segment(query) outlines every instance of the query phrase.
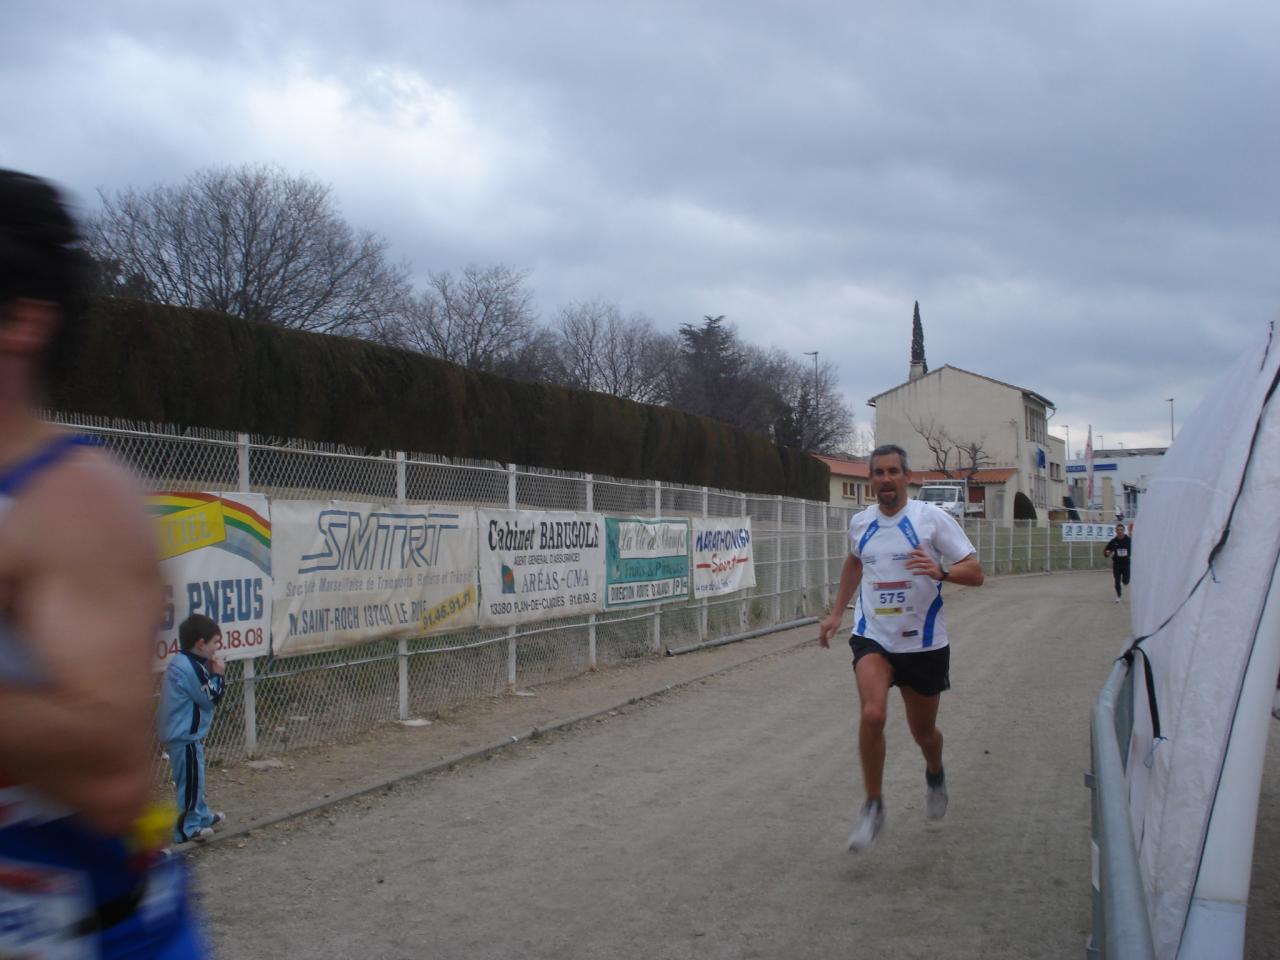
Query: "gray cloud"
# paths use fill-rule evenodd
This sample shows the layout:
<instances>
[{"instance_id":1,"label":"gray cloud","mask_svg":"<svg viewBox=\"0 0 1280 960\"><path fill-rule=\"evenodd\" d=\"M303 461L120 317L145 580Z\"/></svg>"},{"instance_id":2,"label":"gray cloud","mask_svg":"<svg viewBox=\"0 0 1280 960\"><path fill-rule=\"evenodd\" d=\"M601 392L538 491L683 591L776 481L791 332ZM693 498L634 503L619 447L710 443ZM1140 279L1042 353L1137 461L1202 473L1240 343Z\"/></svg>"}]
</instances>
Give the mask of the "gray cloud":
<instances>
[{"instance_id":1,"label":"gray cloud","mask_svg":"<svg viewBox=\"0 0 1280 960\"><path fill-rule=\"evenodd\" d=\"M1186 413L1214 377L1277 314L1280 286L1272 256L1280 236L1280 129L1271 119L1280 71L1269 45L1280 32L1280 8L1261 0L1208 7L1189 3L863 4L494 2L327 4L274 0L218 6L141 2L94 5L18 1L0 38L0 146L4 162L59 178L92 205L95 190L179 179L204 164L272 161L330 182L349 220L385 235L417 273L499 261L528 269L544 316L569 300L603 295L668 327L724 312L755 342L836 360L845 390L865 423L864 400L905 377L912 300L922 301L928 356L1038 390L1059 404L1058 424L1089 424L1134 446L1167 436L1167 395Z\"/></svg>"}]
</instances>

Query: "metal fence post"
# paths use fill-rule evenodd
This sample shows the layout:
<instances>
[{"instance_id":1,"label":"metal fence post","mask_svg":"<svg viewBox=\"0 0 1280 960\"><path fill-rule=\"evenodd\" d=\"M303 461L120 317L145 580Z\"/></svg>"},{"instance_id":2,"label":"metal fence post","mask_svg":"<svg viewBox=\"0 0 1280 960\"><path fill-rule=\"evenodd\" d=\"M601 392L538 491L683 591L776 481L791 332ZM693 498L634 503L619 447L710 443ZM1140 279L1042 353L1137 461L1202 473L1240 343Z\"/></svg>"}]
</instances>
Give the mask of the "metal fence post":
<instances>
[{"instance_id":1,"label":"metal fence post","mask_svg":"<svg viewBox=\"0 0 1280 960\"><path fill-rule=\"evenodd\" d=\"M507 630L507 681L508 689L514 691L517 684L517 627L513 625ZM508 492L507 503L508 509L516 510L517 496L517 478L516 465L508 463Z\"/></svg>"},{"instance_id":2,"label":"metal fence post","mask_svg":"<svg viewBox=\"0 0 1280 960\"><path fill-rule=\"evenodd\" d=\"M257 747L255 657L245 658L242 677L243 687L244 742L247 756L252 757L256 755ZM251 484L250 465L250 436L246 433L237 433L237 444L238 491L242 493L249 493Z\"/></svg>"},{"instance_id":3,"label":"metal fence post","mask_svg":"<svg viewBox=\"0 0 1280 960\"><path fill-rule=\"evenodd\" d=\"M800 553L801 575L801 600L804 615L808 613L809 603L808 589L809 583L807 534L807 505L803 500L799 502L800 513Z\"/></svg>"},{"instance_id":4,"label":"metal fence post","mask_svg":"<svg viewBox=\"0 0 1280 960\"><path fill-rule=\"evenodd\" d=\"M400 637L397 642L398 672L398 708L399 720L409 720L409 641L407 637ZM395 451L397 502L403 506L407 501L407 476L406 455L404 451Z\"/></svg>"},{"instance_id":5,"label":"metal fence post","mask_svg":"<svg viewBox=\"0 0 1280 960\"><path fill-rule=\"evenodd\" d=\"M597 614L593 612L588 617L588 669L594 672L597 668ZM586 512L590 513L594 512L594 482L592 473L586 473L585 478L585 504ZM603 588L603 584L598 585Z\"/></svg>"},{"instance_id":6,"label":"metal fence post","mask_svg":"<svg viewBox=\"0 0 1280 960\"><path fill-rule=\"evenodd\" d=\"M662 648L661 637L661 604L656 604L652 616L652 635L651 648L654 653L660 653ZM654 518L660 518L662 507L662 481L654 481Z\"/></svg>"},{"instance_id":7,"label":"metal fence post","mask_svg":"<svg viewBox=\"0 0 1280 960\"><path fill-rule=\"evenodd\" d=\"M746 630L749 618L749 602L745 594L739 602L739 629ZM748 516L747 494L740 494L741 506L740 514L744 518Z\"/></svg>"},{"instance_id":8,"label":"metal fence post","mask_svg":"<svg viewBox=\"0 0 1280 960\"><path fill-rule=\"evenodd\" d=\"M248 433L237 433L238 490L243 493L249 492L251 480L250 473L250 438Z\"/></svg>"},{"instance_id":9,"label":"metal fence post","mask_svg":"<svg viewBox=\"0 0 1280 960\"><path fill-rule=\"evenodd\" d=\"M831 601L831 586L832 582L831 559L831 529L833 510L829 505L821 505L822 531L821 548L822 552L821 561L822 582L821 595L822 613L828 612Z\"/></svg>"},{"instance_id":10,"label":"metal fence post","mask_svg":"<svg viewBox=\"0 0 1280 960\"><path fill-rule=\"evenodd\" d=\"M773 610L773 623L781 622L782 596L782 570L783 534L782 495L775 495L776 538Z\"/></svg>"},{"instance_id":11,"label":"metal fence post","mask_svg":"<svg viewBox=\"0 0 1280 960\"><path fill-rule=\"evenodd\" d=\"M698 625L699 641L703 642L707 639L708 631L708 599L703 597L699 605L699 620ZM705 520L709 515L709 502L708 487L704 485L702 489L702 516ZM689 575L693 576L692 569Z\"/></svg>"}]
</instances>

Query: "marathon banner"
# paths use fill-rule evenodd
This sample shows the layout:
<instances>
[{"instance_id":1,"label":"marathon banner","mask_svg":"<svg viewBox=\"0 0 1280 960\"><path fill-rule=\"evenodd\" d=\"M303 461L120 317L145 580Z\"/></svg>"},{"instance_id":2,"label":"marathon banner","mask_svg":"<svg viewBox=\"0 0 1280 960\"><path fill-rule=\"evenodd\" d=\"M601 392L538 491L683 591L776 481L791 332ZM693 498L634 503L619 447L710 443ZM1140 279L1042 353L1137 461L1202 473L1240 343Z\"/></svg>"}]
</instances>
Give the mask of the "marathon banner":
<instances>
[{"instance_id":1,"label":"marathon banner","mask_svg":"<svg viewBox=\"0 0 1280 960\"><path fill-rule=\"evenodd\" d=\"M724 595L756 586L750 518L738 517L734 518L698 518L693 520L693 539L691 553L694 599Z\"/></svg>"},{"instance_id":2,"label":"marathon banner","mask_svg":"<svg viewBox=\"0 0 1280 960\"><path fill-rule=\"evenodd\" d=\"M157 670L163 670L170 658L179 652L178 627L189 615L199 612L220 624L222 636L217 654L226 661L268 654L272 607L272 530L270 504L265 496L245 493L159 492L146 496L146 502L158 540L164 591L164 608L160 632L155 639L153 663Z\"/></svg>"},{"instance_id":3,"label":"marathon banner","mask_svg":"<svg viewBox=\"0 0 1280 960\"><path fill-rule=\"evenodd\" d=\"M478 510L479 572L481 598L479 621L483 627L512 626L540 620L584 615L603 611L605 555L603 516L588 513Z\"/></svg>"},{"instance_id":4,"label":"marathon banner","mask_svg":"<svg viewBox=\"0 0 1280 960\"><path fill-rule=\"evenodd\" d=\"M606 581L605 608L614 609L688 599L690 590L689 561L690 528L687 520L606 517L605 521L606 541Z\"/></svg>"},{"instance_id":5,"label":"marathon banner","mask_svg":"<svg viewBox=\"0 0 1280 960\"><path fill-rule=\"evenodd\" d=\"M1062 524L1062 542L1109 542L1116 534L1116 522L1067 522Z\"/></svg>"},{"instance_id":6,"label":"marathon banner","mask_svg":"<svg viewBox=\"0 0 1280 960\"><path fill-rule=\"evenodd\" d=\"M272 652L279 657L344 647L379 638L411 636L469 628L477 624L476 545L476 510L453 506L378 504L354 502L275 500L272 506L275 531L271 560L275 571Z\"/></svg>"}]
</instances>

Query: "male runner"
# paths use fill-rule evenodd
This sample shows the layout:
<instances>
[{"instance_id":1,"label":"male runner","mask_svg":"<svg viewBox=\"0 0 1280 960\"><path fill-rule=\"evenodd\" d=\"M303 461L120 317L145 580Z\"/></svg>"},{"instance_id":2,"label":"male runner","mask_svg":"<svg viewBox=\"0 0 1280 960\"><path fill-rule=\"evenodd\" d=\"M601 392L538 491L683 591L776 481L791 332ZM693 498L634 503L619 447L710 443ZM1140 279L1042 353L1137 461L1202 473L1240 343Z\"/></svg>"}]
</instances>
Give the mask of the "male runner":
<instances>
[{"instance_id":1,"label":"male runner","mask_svg":"<svg viewBox=\"0 0 1280 960\"><path fill-rule=\"evenodd\" d=\"M881 793L886 748L884 732L889 687L900 687L910 729L926 760L926 811L931 820L945 816L948 800L942 756L943 736L935 723L941 692L949 688L949 647L943 615L942 581L979 587L985 579L973 546L954 518L932 504L908 499L909 470L905 451L897 445L884 445L871 452L870 473L878 502L854 516L849 527L849 553L844 562L838 592L830 614L820 624L819 643L824 648L839 629L846 606L857 593L851 644L860 703L859 746L866 798L847 844L852 851L871 849L885 822L885 807Z\"/></svg>"},{"instance_id":2,"label":"male runner","mask_svg":"<svg viewBox=\"0 0 1280 960\"><path fill-rule=\"evenodd\" d=\"M149 660L162 605L155 547L139 496L125 472L87 441L46 424L37 412L44 367L74 330L77 263L77 232L54 188L39 179L0 169L0 957L195 957L200 948L188 914L181 864L161 853L173 815L148 810L153 678Z\"/></svg>"},{"instance_id":3,"label":"male runner","mask_svg":"<svg viewBox=\"0 0 1280 960\"><path fill-rule=\"evenodd\" d=\"M1104 548L1104 557L1110 557L1112 561L1115 596L1115 602L1120 604L1122 597L1122 585L1127 586L1130 581L1132 544L1124 523L1120 522L1116 524L1116 534L1107 544Z\"/></svg>"}]
</instances>

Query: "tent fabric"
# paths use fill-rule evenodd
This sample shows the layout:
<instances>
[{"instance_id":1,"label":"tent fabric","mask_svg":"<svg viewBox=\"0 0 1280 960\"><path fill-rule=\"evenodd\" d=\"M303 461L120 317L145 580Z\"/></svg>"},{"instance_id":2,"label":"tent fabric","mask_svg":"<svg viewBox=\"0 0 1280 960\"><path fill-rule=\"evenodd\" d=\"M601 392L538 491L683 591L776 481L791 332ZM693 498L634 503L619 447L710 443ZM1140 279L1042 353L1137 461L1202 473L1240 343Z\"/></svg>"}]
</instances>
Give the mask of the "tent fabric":
<instances>
[{"instance_id":1,"label":"tent fabric","mask_svg":"<svg viewBox=\"0 0 1280 960\"><path fill-rule=\"evenodd\" d=\"M1238 360L1186 422L1149 485L1134 530L1132 626L1140 650L1149 658L1164 740L1153 740L1141 660L1135 664L1134 723L1127 764L1130 805L1157 957L1177 957L1193 894L1242 684L1280 550L1280 404L1272 395L1280 364L1280 346L1269 331Z\"/></svg>"}]
</instances>

